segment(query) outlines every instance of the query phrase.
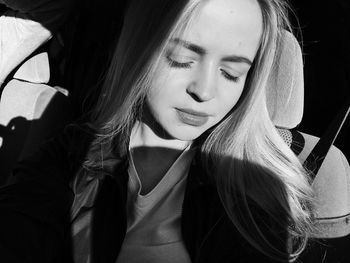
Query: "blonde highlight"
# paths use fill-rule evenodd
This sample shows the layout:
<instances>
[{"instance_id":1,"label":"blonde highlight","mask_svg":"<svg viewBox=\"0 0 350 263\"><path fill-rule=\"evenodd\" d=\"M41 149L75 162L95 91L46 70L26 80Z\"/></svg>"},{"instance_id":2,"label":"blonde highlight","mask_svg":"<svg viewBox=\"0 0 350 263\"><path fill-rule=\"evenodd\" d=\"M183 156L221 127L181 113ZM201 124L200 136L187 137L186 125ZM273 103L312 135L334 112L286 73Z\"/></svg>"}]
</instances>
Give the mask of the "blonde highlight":
<instances>
[{"instance_id":1,"label":"blonde highlight","mask_svg":"<svg viewBox=\"0 0 350 263\"><path fill-rule=\"evenodd\" d=\"M214 178L219 196L227 214L240 233L256 248L270 257L281 261L287 257L291 261L295 260L304 248L307 240L307 233L312 233L312 209L313 195L307 174L296 157L278 134L269 116L266 104L266 87L269 75L279 55L283 30L292 30L288 20L288 4L280 0L257 0L261 8L263 20L263 35L260 42L260 46L246 81L243 93L237 104L223 120L206 134L201 146L201 157L203 166L210 176ZM121 36L107 75L101 97L98 102L93 121L96 127L96 138L90 148L90 153L85 163L85 167L95 167L101 165L101 145L106 145L103 156L108 156L116 143L126 145L135 121L142 113L142 108L160 59L164 55L165 49L171 38L185 33L192 20L200 9L201 0L185 1L162 1L170 4L162 6L168 14L163 16L159 12L152 18L150 10L157 0L149 1L133 1L138 3L130 7ZM286 217L282 223L287 224L291 242L296 244L290 253L286 253L272 244L255 219L251 207L251 201L277 222L279 213L275 212L268 202L271 198ZM143 27L142 21L147 19L153 19L154 24L158 24L159 28L155 30ZM146 39L144 31L155 34L150 36L145 47L139 44L140 39ZM262 199L261 193L265 193L264 187L270 188L274 194ZM116 137L120 138L118 142L114 141ZM140 21L139 25L134 21Z\"/></svg>"}]
</instances>

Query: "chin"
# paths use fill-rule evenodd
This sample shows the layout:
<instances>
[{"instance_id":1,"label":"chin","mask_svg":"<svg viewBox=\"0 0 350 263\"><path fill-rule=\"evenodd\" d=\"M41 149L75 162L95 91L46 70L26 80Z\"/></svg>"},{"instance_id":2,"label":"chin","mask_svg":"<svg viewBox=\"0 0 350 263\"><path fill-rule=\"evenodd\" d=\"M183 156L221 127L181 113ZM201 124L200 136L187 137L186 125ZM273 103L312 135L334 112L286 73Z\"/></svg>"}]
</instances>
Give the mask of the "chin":
<instances>
[{"instance_id":1,"label":"chin","mask_svg":"<svg viewBox=\"0 0 350 263\"><path fill-rule=\"evenodd\" d=\"M179 125L181 126L170 125L172 126L167 129L166 129L168 133L172 138L183 141L192 141L196 139L205 131L202 127L198 127L187 125Z\"/></svg>"}]
</instances>

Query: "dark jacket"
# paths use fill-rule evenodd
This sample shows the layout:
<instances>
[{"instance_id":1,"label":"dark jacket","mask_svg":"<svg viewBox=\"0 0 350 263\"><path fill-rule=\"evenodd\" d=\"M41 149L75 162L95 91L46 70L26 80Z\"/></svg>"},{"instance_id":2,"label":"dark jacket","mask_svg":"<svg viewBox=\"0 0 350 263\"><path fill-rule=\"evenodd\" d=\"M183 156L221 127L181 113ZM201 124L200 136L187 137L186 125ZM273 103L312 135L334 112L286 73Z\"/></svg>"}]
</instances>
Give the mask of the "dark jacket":
<instances>
[{"instance_id":1,"label":"dark jacket","mask_svg":"<svg viewBox=\"0 0 350 263\"><path fill-rule=\"evenodd\" d=\"M70 126L59 136L45 144L40 151L27 160L20 163L14 173L16 183L0 189L0 262L39 262L114 263L117 257L126 233L126 208L128 173L127 174L128 161L124 153L116 151L113 156L104 158L104 169L90 170L81 167L93 135L76 126ZM193 262L274 262L253 248L236 229L226 214L219 199L215 186L203 171L196 155L192 163L188 176L184 199L181 223L184 243ZM277 241L281 248L286 248L285 235L281 233L281 239Z\"/></svg>"}]
</instances>

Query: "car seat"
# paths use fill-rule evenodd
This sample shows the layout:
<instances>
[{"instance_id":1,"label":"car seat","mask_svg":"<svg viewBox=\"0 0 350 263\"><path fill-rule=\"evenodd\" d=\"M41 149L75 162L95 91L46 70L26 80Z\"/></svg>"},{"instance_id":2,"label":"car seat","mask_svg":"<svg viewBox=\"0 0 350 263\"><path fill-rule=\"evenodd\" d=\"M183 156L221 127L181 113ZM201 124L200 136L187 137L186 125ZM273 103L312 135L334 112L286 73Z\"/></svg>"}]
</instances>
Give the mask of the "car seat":
<instances>
[{"instance_id":1,"label":"car seat","mask_svg":"<svg viewBox=\"0 0 350 263\"><path fill-rule=\"evenodd\" d=\"M54 135L60 128L70 120L70 105L68 97L68 91L60 87L52 87L48 85L50 77L50 66L47 52L41 52L27 59L17 70L3 88L0 99L0 185L5 184L11 174L11 171L17 161L29 155L38 148L39 144L44 140Z\"/></svg>"},{"instance_id":2,"label":"car seat","mask_svg":"<svg viewBox=\"0 0 350 263\"><path fill-rule=\"evenodd\" d=\"M1 96L0 107L0 117L2 144L0 148L0 159L2 164L1 169L5 169L5 174L10 171L12 166L15 161L26 156L38 146L39 142L50 135L54 129L50 122L57 124L55 120L61 116L61 111L67 109L64 105L67 101L62 89L47 86L47 71L48 65L44 55L40 54L21 66L28 70L19 70L5 88ZM294 130L302 120L304 93L302 52L298 43L292 34L284 32L283 52L270 77L267 93L267 104L271 119L286 142L297 154L301 162L305 160L319 138ZM350 202L350 172L349 165L345 157L338 148L332 146L325 159L321 168L317 174L313 184L318 202L316 206L316 212L317 222L321 230L314 238L323 239L329 239L347 236L350 232L349 218ZM53 108L52 112L55 117L42 118L50 108ZM56 95L61 101L55 106L47 106L52 104ZM13 149L18 149L14 154L7 154ZM37 121L41 122L41 125L36 125Z\"/></svg>"},{"instance_id":3,"label":"car seat","mask_svg":"<svg viewBox=\"0 0 350 263\"><path fill-rule=\"evenodd\" d=\"M9 176L15 163L37 149L41 141L49 137L69 119L69 103L66 90L56 86L52 86L52 76L57 77L56 67L61 60L55 61L55 54L60 54L59 50L63 50L63 44L57 32L53 38L52 32L56 32L63 24L74 5L74 1L59 1L55 3L44 3L39 5L28 2L20 2L8 1L0 5L0 45L1 49L0 56L0 176L0 185L4 184Z\"/></svg>"},{"instance_id":4,"label":"car seat","mask_svg":"<svg viewBox=\"0 0 350 263\"><path fill-rule=\"evenodd\" d=\"M321 166L316 175L312 184L317 202L315 206L316 225L318 230L313 237L314 242L310 242L309 247L302 258L302 262L346 262L350 261L341 261L341 259L348 258L345 247L350 244L350 169L348 161L342 152L336 147L332 145L329 150ZM303 64L301 48L293 35L286 31L282 47L283 52L270 77L267 92L267 106L272 120L281 135L285 141L297 155L301 163L304 163L320 138L301 132L296 129L302 119L304 98ZM342 246L343 252L338 248Z\"/></svg>"}]
</instances>

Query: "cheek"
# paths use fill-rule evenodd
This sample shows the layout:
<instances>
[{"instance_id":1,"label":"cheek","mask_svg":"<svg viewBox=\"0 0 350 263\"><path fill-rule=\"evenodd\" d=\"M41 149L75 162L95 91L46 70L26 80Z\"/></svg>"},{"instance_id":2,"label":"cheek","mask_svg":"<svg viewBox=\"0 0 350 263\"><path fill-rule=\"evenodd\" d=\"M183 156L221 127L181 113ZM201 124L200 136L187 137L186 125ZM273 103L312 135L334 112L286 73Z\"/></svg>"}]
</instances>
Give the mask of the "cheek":
<instances>
[{"instance_id":1,"label":"cheek","mask_svg":"<svg viewBox=\"0 0 350 263\"><path fill-rule=\"evenodd\" d=\"M242 92L243 92L244 84L245 79L241 79L241 83L235 83L232 85L227 85L221 89L221 91L219 94L218 100L217 102L219 106L219 110L220 118L224 117L236 104L241 96Z\"/></svg>"},{"instance_id":2,"label":"cheek","mask_svg":"<svg viewBox=\"0 0 350 263\"><path fill-rule=\"evenodd\" d=\"M147 101L153 105L154 105L155 108L159 108L160 107L164 104L166 104L170 102L172 96L171 93L171 87L170 89L168 84L161 83L163 84L161 86L160 83L154 83L150 89L147 95Z\"/></svg>"},{"instance_id":3,"label":"cheek","mask_svg":"<svg viewBox=\"0 0 350 263\"><path fill-rule=\"evenodd\" d=\"M154 78L147 96L149 102L153 101L157 103L164 104L170 103L178 100L179 96L182 96L185 88L185 83L184 72L177 70L179 71L169 69L167 65L161 62L161 66L163 66L163 69L158 71L158 74Z\"/></svg>"},{"instance_id":4,"label":"cheek","mask_svg":"<svg viewBox=\"0 0 350 263\"><path fill-rule=\"evenodd\" d=\"M155 116L159 118L165 116L173 107L177 105L178 98L181 93L178 89L178 85L167 75L166 77L162 76L158 78L153 82L151 87L147 95L146 100L151 110Z\"/></svg>"},{"instance_id":5,"label":"cheek","mask_svg":"<svg viewBox=\"0 0 350 263\"><path fill-rule=\"evenodd\" d=\"M163 74L158 73L154 78L151 84L151 86L148 92L147 97L147 101L152 104L157 104L162 101L167 97L166 95L167 89L166 80Z\"/></svg>"}]
</instances>

